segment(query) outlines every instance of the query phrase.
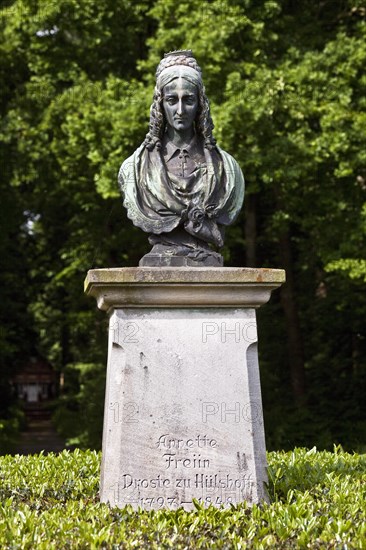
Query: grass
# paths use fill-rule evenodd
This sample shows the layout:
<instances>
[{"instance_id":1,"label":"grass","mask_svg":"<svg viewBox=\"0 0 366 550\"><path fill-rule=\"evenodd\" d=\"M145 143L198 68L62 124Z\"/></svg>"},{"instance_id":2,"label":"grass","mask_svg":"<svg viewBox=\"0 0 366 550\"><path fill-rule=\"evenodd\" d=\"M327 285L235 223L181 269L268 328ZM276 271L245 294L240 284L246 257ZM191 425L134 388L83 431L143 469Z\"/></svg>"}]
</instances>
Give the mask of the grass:
<instances>
[{"instance_id":1,"label":"grass","mask_svg":"<svg viewBox=\"0 0 366 550\"><path fill-rule=\"evenodd\" d=\"M58 455L0 456L0 549L92 549L96 548L125 549L180 549L213 548L228 549L297 548L366 549L366 455L347 454L337 447L333 453L302 449L296 449L292 452L268 452L270 504L250 507L244 503L231 509L199 508L193 512L163 510L154 512L142 511L134 512L131 508L113 509L98 502L98 493L100 454L92 451L65 451Z\"/></svg>"}]
</instances>

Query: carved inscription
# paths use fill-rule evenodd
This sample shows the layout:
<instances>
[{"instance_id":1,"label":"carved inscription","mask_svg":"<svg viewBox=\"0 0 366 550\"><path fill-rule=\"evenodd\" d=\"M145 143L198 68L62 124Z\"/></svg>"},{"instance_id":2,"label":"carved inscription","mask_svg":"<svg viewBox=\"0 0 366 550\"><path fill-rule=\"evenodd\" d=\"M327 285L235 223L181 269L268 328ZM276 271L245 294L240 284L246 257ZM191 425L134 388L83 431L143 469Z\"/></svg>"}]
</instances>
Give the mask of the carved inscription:
<instances>
[{"instance_id":1,"label":"carved inscription","mask_svg":"<svg viewBox=\"0 0 366 550\"><path fill-rule=\"evenodd\" d=\"M161 459L161 472L151 477L138 477L129 472L123 473L118 482L111 487L115 503L121 504L133 504L153 509L166 507L177 508L186 504L191 505L194 499L203 504L207 505L211 504L228 506L246 500L250 502L258 495L262 497L262 489L253 482L249 467L252 458L239 451L236 454L236 462L241 475L237 477L223 471L215 472L215 453L220 446L217 440L205 434L197 434L188 438L179 438L167 433L159 436L154 446Z\"/></svg>"},{"instance_id":2,"label":"carved inscription","mask_svg":"<svg viewBox=\"0 0 366 550\"><path fill-rule=\"evenodd\" d=\"M218 447L215 439L211 439L206 436L197 435L195 438L184 439L180 439L169 436L169 434L163 434L158 440L156 445L158 449L169 450L163 453L162 457L165 459L166 469L173 468L177 468L181 466L185 468L210 468L210 460L207 458L203 458L200 453L193 453L191 457L178 457L177 455L179 451L184 450L203 449L207 447L212 448Z\"/></svg>"}]
</instances>

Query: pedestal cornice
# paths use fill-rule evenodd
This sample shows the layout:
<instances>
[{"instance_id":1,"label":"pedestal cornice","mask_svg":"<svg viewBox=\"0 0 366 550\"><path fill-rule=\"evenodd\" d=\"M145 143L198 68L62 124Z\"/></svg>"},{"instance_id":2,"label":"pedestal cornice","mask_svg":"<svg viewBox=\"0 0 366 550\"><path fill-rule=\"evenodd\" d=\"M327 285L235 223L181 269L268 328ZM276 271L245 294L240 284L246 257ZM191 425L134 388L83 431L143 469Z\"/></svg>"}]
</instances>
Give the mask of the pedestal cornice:
<instances>
[{"instance_id":1,"label":"pedestal cornice","mask_svg":"<svg viewBox=\"0 0 366 550\"><path fill-rule=\"evenodd\" d=\"M128 267L124 268L98 269L89 270L85 280L84 289L87 295L95 297L99 308L106 311L121 308L190 308L194 307L203 308L215 307L222 308L250 307L257 308L268 302L272 291L282 285L285 281L285 271L280 269L258 268L212 268L204 267L200 268L146 267Z\"/></svg>"}]
</instances>

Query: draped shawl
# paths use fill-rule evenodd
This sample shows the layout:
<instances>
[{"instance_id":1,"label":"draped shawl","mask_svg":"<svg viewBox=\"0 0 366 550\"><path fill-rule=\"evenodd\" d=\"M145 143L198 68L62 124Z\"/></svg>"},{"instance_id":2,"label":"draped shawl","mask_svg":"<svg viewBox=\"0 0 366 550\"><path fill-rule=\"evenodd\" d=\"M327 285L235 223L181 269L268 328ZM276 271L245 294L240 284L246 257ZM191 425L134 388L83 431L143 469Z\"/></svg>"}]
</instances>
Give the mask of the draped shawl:
<instances>
[{"instance_id":1,"label":"draped shawl","mask_svg":"<svg viewBox=\"0 0 366 550\"><path fill-rule=\"evenodd\" d=\"M218 224L229 225L234 222L242 206L244 195L244 179L240 167L233 157L216 146L211 152L205 148L205 163L197 169L194 185L190 185L186 190L182 191L182 186L176 185L176 177L168 173L160 150L149 151L143 143L130 158L124 161L120 169L118 178L128 216L134 224L149 233L158 234L171 231L177 227L183 219L184 213L190 205L195 205L209 212L215 211L215 219Z\"/></svg>"}]
</instances>

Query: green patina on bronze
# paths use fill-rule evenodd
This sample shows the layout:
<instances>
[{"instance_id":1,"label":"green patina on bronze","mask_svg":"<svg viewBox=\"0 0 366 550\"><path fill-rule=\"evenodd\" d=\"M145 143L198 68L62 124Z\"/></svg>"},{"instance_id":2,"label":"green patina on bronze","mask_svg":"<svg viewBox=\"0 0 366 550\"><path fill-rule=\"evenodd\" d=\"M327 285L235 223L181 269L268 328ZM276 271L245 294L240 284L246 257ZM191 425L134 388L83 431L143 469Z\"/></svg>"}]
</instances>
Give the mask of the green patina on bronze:
<instances>
[{"instance_id":1,"label":"green patina on bronze","mask_svg":"<svg viewBox=\"0 0 366 550\"><path fill-rule=\"evenodd\" d=\"M212 134L213 124L199 66L190 50L167 53L157 67L156 83L151 111L149 131L144 141L131 157L124 161L119 172L119 182L128 216L136 226L149 233L149 241L153 246L152 250L140 260L140 266L160 266L189 267L206 266L219 267L223 265L223 258L218 251L224 244L224 228L235 221L243 204L244 194L244 180L240 167L233 157L218 147Z\"/></svg>"}]
</instances>

